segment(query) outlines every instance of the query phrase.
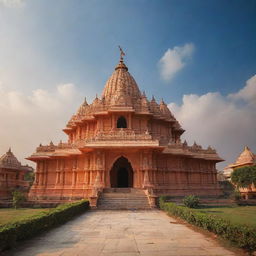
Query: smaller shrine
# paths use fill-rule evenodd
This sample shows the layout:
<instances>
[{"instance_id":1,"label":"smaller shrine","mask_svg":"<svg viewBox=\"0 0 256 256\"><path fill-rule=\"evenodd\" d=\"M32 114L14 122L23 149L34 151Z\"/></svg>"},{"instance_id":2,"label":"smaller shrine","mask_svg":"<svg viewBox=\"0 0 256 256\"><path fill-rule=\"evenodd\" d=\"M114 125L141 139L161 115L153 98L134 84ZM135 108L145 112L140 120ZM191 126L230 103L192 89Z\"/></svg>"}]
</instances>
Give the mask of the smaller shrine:
<instances>
[{"instance_id":1,"label":"smaller shrine","mask_svg":"<svg viewBox=\"0 0 256 256\"><path fill-rule=\"evenodd\" d=\"M236 160L235 163L233 163L229 165L225 168L223 173L226 179L229 180L231 179L231 175L234 170L234 169L249 166L256 166L256 156L246 145L243 151ZM239 188L240 193L246 198L248 198L248 195L251 194L254 196L256 196L256 189L253 183L250 187L244 188Z\"/></svg>"},{"instance_id":2,"label":"smaller shrine","mask_svg":"<svg viewBox=\"0 0 256 256\"><path fill-rule=\"evenodd\" d=\"M15 156L11 150L10 148L5 154L0 157L0 199L7 199L11 197L12 195L12 191L16 190L20 190L24 191L28 190L29 186L29 182L25 180L25 174L29 172L33 172L33 168L27 165L22 165Z\"/></svg>"}]
</instances>

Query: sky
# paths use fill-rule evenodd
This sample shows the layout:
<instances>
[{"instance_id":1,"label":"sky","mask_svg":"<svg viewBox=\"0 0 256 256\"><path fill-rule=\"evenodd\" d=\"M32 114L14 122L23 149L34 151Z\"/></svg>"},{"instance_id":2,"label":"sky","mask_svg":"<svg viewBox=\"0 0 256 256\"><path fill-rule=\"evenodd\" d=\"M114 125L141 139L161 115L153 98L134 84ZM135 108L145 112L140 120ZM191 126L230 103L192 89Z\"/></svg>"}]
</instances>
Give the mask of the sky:
<instances>
[{"instance_id":1,"label":"sky","mask_svg":"<svg viewBox=\"0 0 256 256\"><path fill-rule=\"evenodd\" d=\"M28 163L24 158L32 154L39 143L47 144L51 141L56 142L67 139L62 130L71 116L75 112L86 96L90 103L96 94L100 95L119 58L118 44L126 52L125 61L141 90L145 90L148 97L155 96L159 102L162 97L186 131L182 138L191 144L195 141L205 147L210 145L216 149L221 157L227 161L218 165L219 170L235 160L246 144L256 153L256 0L204 0L178 1L130 0L126 1L110 0L106 1L92 0L0 0L0 154L5 153L10 146L21 162Z\"/></svg>"}]
</instances>

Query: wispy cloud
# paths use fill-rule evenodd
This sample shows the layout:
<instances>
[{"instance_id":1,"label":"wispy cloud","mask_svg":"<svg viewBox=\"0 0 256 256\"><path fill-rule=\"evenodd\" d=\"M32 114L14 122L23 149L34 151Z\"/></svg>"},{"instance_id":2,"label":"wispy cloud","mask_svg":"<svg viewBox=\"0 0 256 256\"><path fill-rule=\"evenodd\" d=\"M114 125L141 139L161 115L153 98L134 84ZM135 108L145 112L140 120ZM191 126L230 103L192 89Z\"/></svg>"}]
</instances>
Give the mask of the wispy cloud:
<instances>
[{"instance_id":1,"label":"wispy cloud","mask_svg":"<svg viewBox=\"0 0 256 256\"><path fill-rule=\"evenodd\" d=\"M169 48L160 59L159 64L160 75L162 79L166 81L170 81L174 76L177 72L184 68L189 57L191 57L193 53L195 48L193 44L192 43L188 43L182 46L176 46L172 49Z\"/></svg>"},{"instance_id":2,"label":"wispy cloud","mask_svg":"<svg viewBox=\"0 0 256 256\"><path fill-rule=\"evenodd\" d=\"M224 96L217 92L213 93L210 92L203 95L197 95L193 94L189 95L184 95L182 104L178 105L174 103L169 104L170 108L186 130L184 138L192 144L195 140L205 146L211 145L216 148L221 156L228 161L220 165L220 168L234 161L245 145L248 145L251 149L255 151L256 139L255 133L256 129L256 104L255 100L256 82L255 75L247 81L245 86L241 90L236 93ZM242 98L242 102L236 100Z\"/></svg>"},{"instance_id":3,"label":"wispy cloud","mask_svg":"<svg viewBox=\"0 0 256 256\"><path fill-rule=\"evenodd\" d=\"M25 0L0 0L0 7L2 4L2 6L14 8L23 6L25 2Z\"/></svg>"}]
</instances>

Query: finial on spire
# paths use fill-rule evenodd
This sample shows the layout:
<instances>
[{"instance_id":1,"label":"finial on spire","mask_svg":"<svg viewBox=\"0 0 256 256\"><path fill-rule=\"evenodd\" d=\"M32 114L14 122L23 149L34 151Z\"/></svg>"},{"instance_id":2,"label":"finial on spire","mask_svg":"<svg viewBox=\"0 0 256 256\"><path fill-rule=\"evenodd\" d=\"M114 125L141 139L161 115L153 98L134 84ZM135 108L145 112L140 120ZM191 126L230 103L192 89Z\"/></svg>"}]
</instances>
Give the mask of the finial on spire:
<instances>
[{"instance_id":1,"label":"finial on spire","mask_svg":"<svg viewBox=\"0 0 256 256\"><path fill-rule=\"evenodd\" d=\"M244 148L244 150L246 150L250 151L249 147L246 145Z\"/></svg>"},{"instance_id":2,"label":"finial on spire","mask_svg":"<svg viewBox=\"0 0 256 256\"><path fill-rule=\"evenodd\" d=\"M10 153L11 152L11 148L10 146L8 152Z\"/></svg>"},{"instance_id":3,"label":"finial on spire","mask_svg":"<svg viewBox=\"0 0 256 256\"><path fill-rule=\"evenodd\" d=\"M125 54L121 47L119 46L118 45L120 52L120 59L121 63L123 60L123 56L125 56Z\"/></svg>"}]
</instances>

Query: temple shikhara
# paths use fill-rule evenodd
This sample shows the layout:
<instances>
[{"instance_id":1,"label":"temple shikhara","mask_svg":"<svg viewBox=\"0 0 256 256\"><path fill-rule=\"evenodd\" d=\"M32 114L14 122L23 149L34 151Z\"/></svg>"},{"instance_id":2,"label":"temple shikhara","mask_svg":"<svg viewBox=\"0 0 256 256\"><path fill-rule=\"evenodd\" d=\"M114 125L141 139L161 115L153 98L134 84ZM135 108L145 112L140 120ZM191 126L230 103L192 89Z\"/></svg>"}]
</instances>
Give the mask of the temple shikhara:
<instances>
[{"instance_id":1,"label":"temple shikhara","mask_svg":"<svg viewBox=\"0 0 256 256\"><path fill-rule=\"evenodd\" d=\"M184 131L163 100L158 104L154 97L150 100L140 91L136 82L130 73L123 60L122 50L120 60L111 76L106 83L101 97L96 97L90 105L85 100L63 130L68 135L68 140L55 146L52 142L48 145L40 145L28 159L36 162L36 174L34 183L30 191L30 199L42 199L49 200L60 199L64 200L71 199L90 198L92 204L96 203L99 193L109 188L131 188L145 191L147 195L156 196L163 194L182 196L190 194L201 195L219 195L220 191L218 185L217 178L216 163L222 160L211 146L205 149L195 143L191 146L180 140Z\"/></svg>"},{"instance_id":2,"label":"temple shikhara","mask_svg":"<svg viewBox=\"0 0 256 256\"><path fill-rule=\"evenodd\" d=\"M29 188L29 182L25 180L25 174L31 172L33 172L33 168L27 165L22 165L15 156L11 150L10 148L5 154L0 157L0 199L8 199L12 197L12 193L14 190L18 190L25 191Z\"/></svg>"}]
</instances>

